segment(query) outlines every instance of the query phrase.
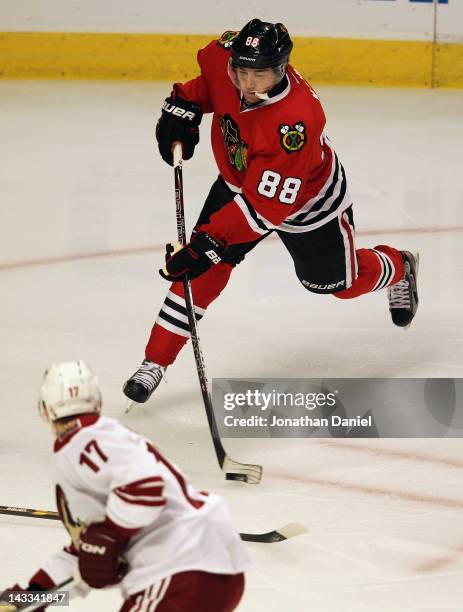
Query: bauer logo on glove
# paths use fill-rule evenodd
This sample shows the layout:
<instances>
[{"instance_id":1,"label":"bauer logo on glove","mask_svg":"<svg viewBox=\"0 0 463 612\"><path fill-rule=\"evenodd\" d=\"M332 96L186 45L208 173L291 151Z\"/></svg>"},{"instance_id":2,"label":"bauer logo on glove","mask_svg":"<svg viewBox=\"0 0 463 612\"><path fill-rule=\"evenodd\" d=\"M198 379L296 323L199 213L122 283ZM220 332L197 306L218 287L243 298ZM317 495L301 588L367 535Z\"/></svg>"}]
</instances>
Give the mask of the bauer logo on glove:
<instances>
[{"instance_id":1,"label":"bauer logo on glove","mask_svg":"<svg viewBox=\"0 0 463 612\"><path fill-rule=\"evenodd\" d=\"M162 277L171 281L179 280L187 273L190 279L196 278L205 272L211 267L221 262L225 248L223 244L205 232L198 232L186 246L181 248L179 244L166 244L166 264L164 269L159 271Z\"/></svg>"},{"instance_id":2,"label":"bauer logo on glove","mask_svg":"<svg viewBox=\"0 0 463 612\"><path fill-rule=\"evenodd\" d=\"M198 113L192 112L180 107L170 103L166 100L163 105L162 108L166 113L170 113L175 116L183 118L183 119L193 121Z\"/></svg>"}]
</instances>

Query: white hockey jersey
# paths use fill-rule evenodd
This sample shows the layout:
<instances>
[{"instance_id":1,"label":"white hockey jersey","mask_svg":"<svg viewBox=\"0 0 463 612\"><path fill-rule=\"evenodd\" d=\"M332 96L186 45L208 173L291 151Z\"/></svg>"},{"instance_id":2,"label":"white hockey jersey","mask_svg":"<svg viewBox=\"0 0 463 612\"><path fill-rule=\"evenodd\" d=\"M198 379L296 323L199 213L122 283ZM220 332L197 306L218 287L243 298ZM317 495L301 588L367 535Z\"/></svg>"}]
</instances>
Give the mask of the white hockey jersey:
<instances>
[{"instance_id":1,"label":"white hockey jersey","mask_svg":"<svg viewBox=\"0 0 463 612\"><path fill-rule=\"evenodd\" d=\"M188 483L179 469L160 454L147 439L123 426L114 419L85 414L79 420L79 427L55 443L53 465L58 507L63 521L76 541L81 527L107 518L127 531L140 529L130 540L124 554L130 568L121 584L123 598L138 592L167 577L180 572L193 570L224 574L235 574L247 570L250 562L225 503L220 496L197 491ZM57 585L77 572L77 558L70 548L49 558L42 568Z\"/></svg>"}]
</instances>

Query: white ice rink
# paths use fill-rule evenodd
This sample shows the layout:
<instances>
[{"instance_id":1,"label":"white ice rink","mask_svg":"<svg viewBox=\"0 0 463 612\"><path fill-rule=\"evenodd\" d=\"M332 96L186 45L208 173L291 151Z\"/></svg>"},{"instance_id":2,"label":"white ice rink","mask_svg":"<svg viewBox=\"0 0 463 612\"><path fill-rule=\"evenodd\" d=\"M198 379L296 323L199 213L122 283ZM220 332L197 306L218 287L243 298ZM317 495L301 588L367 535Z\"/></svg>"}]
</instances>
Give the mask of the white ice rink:
<instances>
[{"instance_id":1,"label":"white ice rink","mask_svg":"<svg viewBox=\"0 0 463 612\"><path fill-rule=\"evenodd\" d=\"M461 439L333 440L225 440L225 445L234 458L264 465L264 479L259 487L225 481L215 465L190 346L186 348L151 401L125 417L121 385L141 361L146 340L168 286L157 274L165 242L176 236L171 169L161 162L154 145L154 126L168 83L0 82L0 361L1 365L0 504L55 509L49 471L52 437L36 412L37 389L44 369L51 362L83 357L99 374L105 401L105 413L144 433L187 472L194 484L225 496L241 531L266 531L294 520L309 526L310 533L278 545L247 544L255 563L239 612L461 612L463 608L463 443ZM405 333L391 324L385 292L346 302L308 293L296 279L289 256L278 240L267 239L237 268L227 288L202 321L200 331L209 377L463 377L463 326L461 316L463 269L463 182L462 177L463 91L393 90L322 87L318 89L328 115L328 132L347 170L355 206L358 247L382 244L420 251L420 309L411 330ZM68 540L62 527L51 521L0 516L0 588L26 581L42 560ZM190 228L217 173L208 145L206 125L198 152L184 170L187 217ZM71 603L71 610L117 610L121 602L117 589Z\"/></svg>"}]
</instances>

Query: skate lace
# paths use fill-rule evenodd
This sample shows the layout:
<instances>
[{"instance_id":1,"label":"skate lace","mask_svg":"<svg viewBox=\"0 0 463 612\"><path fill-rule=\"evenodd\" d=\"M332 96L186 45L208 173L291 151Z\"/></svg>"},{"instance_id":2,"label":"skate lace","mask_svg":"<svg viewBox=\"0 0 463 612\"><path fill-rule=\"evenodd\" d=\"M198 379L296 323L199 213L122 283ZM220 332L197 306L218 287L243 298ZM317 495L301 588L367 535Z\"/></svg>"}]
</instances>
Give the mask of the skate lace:
<instances>
[{"instance_id":1,"label":"skate lace","mask_svg":"<svg viewBox=\"0 0 463 612\"><path fill-rule=\"evenodd\" d=\"M410 290L409 291L410 284L407 279L403 279L394 285L388 288L388 295L390 308L407 309L411 309Z\"/></svg>"},{"instance_id":2,"label":"skate lace","mask_svg":"<svg viewBox=\"0 0 463 612\"><path fill-rule=\"evenodd\" d=\"M142 363L140 367L134 375L133 374L132 380L141 384L148 388L150 390L157 386L161 380L163 376L163 372L160 366L149 364Z\"/></svg>"}]
</instances>

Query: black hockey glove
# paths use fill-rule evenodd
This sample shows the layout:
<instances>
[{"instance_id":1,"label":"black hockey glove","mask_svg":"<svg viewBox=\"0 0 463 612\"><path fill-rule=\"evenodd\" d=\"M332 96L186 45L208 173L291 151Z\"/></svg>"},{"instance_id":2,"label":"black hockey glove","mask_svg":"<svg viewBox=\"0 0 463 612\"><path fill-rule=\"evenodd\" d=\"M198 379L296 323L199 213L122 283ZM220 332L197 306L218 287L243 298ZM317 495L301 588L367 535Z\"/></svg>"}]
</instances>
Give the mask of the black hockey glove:
<instances>
[{"instance_id":1,"label":"black hockey glove","mask_svg":"<svg viewBox=\"0 0 463 612\"><path fill-rule=\"evenodd\" d=\"M205 272L213 265L221 263L224 251L224 245L205 232L197 232L186 246L178 250L171 244L166 244L166 264L164 269L159 271L162 277L170 281L175 281L180 280L185 273L188 273L190 279L196 278Z\"/></svg>"},{"instance_id":2,"label":"black hockey glove","mask_svg":"<svg viewBox=\"0 0 463 612\"><path fill-rule=\"evenodd\" d=\"M203 114L199 105L193 102L177 97L176 98L168 97L163 104L161 116L157 123L156 130L156 137L161 156L166 163L173 166L172 144L177 141L182 143L183 152L182 156L184 160L190 159L193 155L194 149L199 141L199 127Z\"/></svg>"}]
</instances>

